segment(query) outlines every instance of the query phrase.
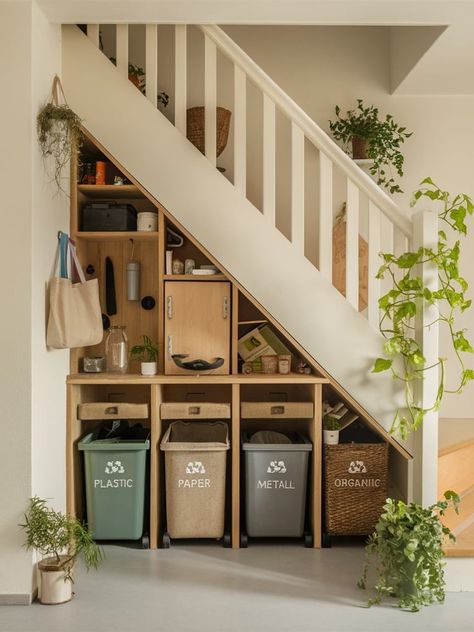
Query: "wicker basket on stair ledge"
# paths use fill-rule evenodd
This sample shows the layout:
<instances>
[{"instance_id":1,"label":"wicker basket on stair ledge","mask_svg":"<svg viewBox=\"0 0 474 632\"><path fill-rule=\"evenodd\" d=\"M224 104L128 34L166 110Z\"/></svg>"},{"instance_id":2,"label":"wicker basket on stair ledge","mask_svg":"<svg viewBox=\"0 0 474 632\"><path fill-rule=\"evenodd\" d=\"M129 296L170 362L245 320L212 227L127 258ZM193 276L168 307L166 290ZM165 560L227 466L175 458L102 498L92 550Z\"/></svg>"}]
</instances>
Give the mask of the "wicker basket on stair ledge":
<instances>
[{"instance_id":1,"label":"wicker basket on stair ledge","mask_svg":"<svg viewBox=\"0 0 474 632\"><path fill-rule=\"evenodd\" d=\"M187 137L204 155L205 151L205 108L202 106L187 109ZM227 144L229 132L231 116L231 112L225 108L217 107L216 110L216 156L219 157L224 150Z\"/></svg>"}]
</instances>

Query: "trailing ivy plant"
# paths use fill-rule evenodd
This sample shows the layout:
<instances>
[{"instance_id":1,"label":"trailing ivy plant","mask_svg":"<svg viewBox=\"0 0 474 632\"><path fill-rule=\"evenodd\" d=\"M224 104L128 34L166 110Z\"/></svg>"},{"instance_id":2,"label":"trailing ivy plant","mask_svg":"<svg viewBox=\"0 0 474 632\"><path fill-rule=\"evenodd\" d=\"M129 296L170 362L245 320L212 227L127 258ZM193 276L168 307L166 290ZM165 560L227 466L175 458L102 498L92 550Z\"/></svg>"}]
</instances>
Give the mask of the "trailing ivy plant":
<instances>
[{"instance_id":1,"label":"trailing ivy plant","mask_svg":"<svg viewBox=\"0 0 474 632\"><path fill-rule=\"evenodd\" d=\"M392 193L401 193L402 191L392 175L392 168L394 168L399 177L403 176L404 155L400 152L400 147L413 133L406 131L406 127L399 126L394 120L392 115L387 114L384 120L379 118L379 109L372 105L365 108L362 99L357 99L357 108L347 111L344 117L340 116L341 110L339 106L335 105L336 120L329 122L330 131L336 140L341 141L347 154L351 141L353 145L353 157L373 159L370 169L371 174L377 177L377 183ZM356 143L365 146L365 152L360 155L356 155Z\"/></svg>"},{"instance_id":2,"label":"trailing ivy plant","mask_svg":"<svg viewBox=\"0 0 474 632\"><path fill-rule=\"evenodd\" d=\"M59 190L67 193L62 184L63 170L69 162L73 151L79 148L81 139L81 120L77 114L68 107L58 75L53 79L52 95L50 100L38 113L36 121L37 127L37 135L42 155L45 160L51 157L53 166L53 178ZM61 91L64 103L59 104L59 91Z\"/></svg>"},{"instance_id":3,"label":"trailing ivy plant","mask_svg":"<svg viewBox=\"0 0 474 632\"><path fill-rule=\"evenodd\" d=\"M393 378L404 383L405 394L405 408L396 412L391 432L397 433L403 438L420 427L426 414L439 409L445 393L459 393L468 382L474 378L474 370L465 367L464 354L474 352L465 334L466 330L457 326L456 317L471 306L471 300L466 298L468 284L459 271L460 239L452 242L451 235L441 229L438 234L438 242L435 248L420 247L417 251L404 253L399 256L389 253L381 253L383 264L378 271L377 278L382 280L387 274L392 282L392 289L379 299L380 317L380 330L386 341L383 347L385 357L377 358L372 372L391 371ZM427 323L426 328L437 322L446 328L459 366L459 374L456 385L448 390L445 384L445 359L440 357L434 364L428 366L415 336L415 317L427 306L435 306L437 315L433 323ZM455 235L467 235L466 218L473 213L474 207L471 197L462 193L454 196L438 187L430 177L422 181L411 202L412 207L423 197L440 204L439 217L440 223ZM439 367L439 382L436 397L431 406L425 409L419 405L415 392L416 381L424 378L425 372ZM435 265L438 279L438 290L432 291L425 286L419 272L419 265L429 262Z\"/></svg>"},{"instance_id":4,"label":"trailing ivy plant","mask_svg":"<svg viewBox=\"0 0 474 632\"><path fill-rule=\"evenodd\" d=\"M367 589L369 568L375 563L376 578L374 583L375 597L368 601L368 606L380 603L386 597L398 597L398 606L416 612L423 606L444 601L445 591L443 552L442 548L446 541L453 541L457 540L448 527L444 526L440 519L451 504L458 514L459 497L453 490L444 493L444 499L426 508L414 503L406 504L400 500L387 499L380 517L366 547L366 560L358 586L363 589Z\"/></svg>"}]
</instances>

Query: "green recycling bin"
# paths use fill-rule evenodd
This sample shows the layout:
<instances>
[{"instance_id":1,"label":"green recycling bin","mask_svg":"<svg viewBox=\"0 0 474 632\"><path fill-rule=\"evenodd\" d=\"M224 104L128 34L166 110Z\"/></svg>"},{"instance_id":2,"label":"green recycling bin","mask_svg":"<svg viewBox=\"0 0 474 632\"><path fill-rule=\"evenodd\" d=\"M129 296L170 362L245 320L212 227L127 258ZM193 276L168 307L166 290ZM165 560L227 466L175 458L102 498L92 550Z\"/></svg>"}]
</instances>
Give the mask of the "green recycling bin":
<instances>
[{"instance_id":1,"label":"green recycling bin","mask_svg":"<svg viewBox=\"0 0 474 632\"><path fill-rule=\"evenodd\" d=\"M143 534L145 502L146 459L150 444L149 439L136 440L112 439L99 439L92 433L84 437L78 444L79 450L84 452L85 485L88 528L96 540L139 540Z\"/></svg>"}]
</instances>

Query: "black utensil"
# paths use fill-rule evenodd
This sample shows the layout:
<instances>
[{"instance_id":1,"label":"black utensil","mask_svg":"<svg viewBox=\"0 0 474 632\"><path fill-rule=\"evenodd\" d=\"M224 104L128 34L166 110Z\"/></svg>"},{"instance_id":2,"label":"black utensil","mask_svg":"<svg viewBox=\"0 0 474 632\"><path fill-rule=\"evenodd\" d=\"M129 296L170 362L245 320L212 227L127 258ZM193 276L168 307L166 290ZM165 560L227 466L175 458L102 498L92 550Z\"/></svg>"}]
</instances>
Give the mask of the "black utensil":
<instances>
[{"instance_id":1,"label":"black utensil","mask_svg":"<svg viewBox=\"0 0 474 632\"><path fill-rule=\"evenodd\" d=\"M114 270L113 263L110 257L106 257L105 264L106 262L106 310L108 315L111 316L117 314L116 296L114 274Z\"/></svg>"}]
</instances>

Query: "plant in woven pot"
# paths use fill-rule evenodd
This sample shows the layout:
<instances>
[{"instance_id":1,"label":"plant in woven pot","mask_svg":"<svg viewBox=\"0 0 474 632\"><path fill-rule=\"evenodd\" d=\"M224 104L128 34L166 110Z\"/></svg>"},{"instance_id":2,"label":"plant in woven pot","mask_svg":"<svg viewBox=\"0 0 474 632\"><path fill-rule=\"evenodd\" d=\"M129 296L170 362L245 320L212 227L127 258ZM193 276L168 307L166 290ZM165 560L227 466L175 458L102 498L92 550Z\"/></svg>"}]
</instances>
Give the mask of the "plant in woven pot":
<instances>
[{"instance_id":1,"label":"plant in woven pot","mask_svg":"<svg viewBox=\"0 0 474 632\"><path fill-rule=\"evenodd\" d=\"M25 545L27 549L36 551L43 556L38 565L40 577L40 599L41 603L50 605L63 603L70 600L73 596L72 589L74 564L79 555L83 560L87 569L97 568L103 557L102 549L94 541L86 526L76 518L53 510L47 506L47 501L33 496L25 516L25 523L20 525L25 531L26 536Z\"/></svg>"},{"instance_id":2,"label":"plant in woven pot","mask_svg":"<svg viewBox=\"0 0 474 632\"><path fill-rule=\"evenodd\" d=\"M204 155L205 151L205 108L202 106L187 109L187 137ZM231 116L231 112L223 107L216 107L216 157L219 157L224 150L227 144L229 132Z\"/></svg>"},{"instance_id":3,"label":"plant in woven pot","mask_svg":"<svg viewBox=\"0 0 474 632\"><path fill-rule=\"evenodd\" d=\"M157 369L158 348L151 338L143 334L143 344L133 346L131 350L131 355L132 359L139 360L141 363L141 371L142 375L156 375Z\"/></svg>"},{"instance_id":4,"label":"plant in woven pot","mask_svg":"<svg viewBox=\"0 0 474 632\"><path fill-rule=\"evenodd\" d=\"M457 512L460 498L454 491L446 491L442 500L426 508L414 503L406 504L400 500L387 499L374 532L370 537L366 549L366 558L362 578L358 581L359 588L367 589L370 565L375 564L374 597L368 601L368 606L381 603L386 597L398 599L398 607L408 609L415 612L425 605L443 601L445 596L444 564L442 547L447 540L456 541L449 528L443 525L442 518L450 505Z\"/></svg>"},{"instance_id":5,"label":"plant in woven pot","mask_svg":"<svg viewBox=\"0 0 474 632\"><path fill-rule=\"evenodd\" d=\"M396 182L392 172L393 169L399 177L403 176L404 157L400 150L400 146L413 134L405 130L407 128L398 125L394 120L392 115L387 114L384 119L379 118L379 109L372 105L365 108L362 99L358 99L356 108L346 112L345 116L341 116L341 110L339 106L335 106L336 119L329 122L330 130L335 140L341 141L346 152L349 153L349 146L352 146L352 158L357 159L371 159L372 163L369 169L370 173L376 177L377 184L387 189L392 193L402 193L401 188Z\"/></svg>"},{"instance_id":6,"label":"plant in woven pot","mask_svg":"<svg viewBox=\"0 0 474 632\"><path fill-rule=\"evenodd\" d=\"M339 443L339 432L341 428L341 424L336 417L328 413L324 416L323 421L323 441L325 445L335 445Z\"/></svg>"}]
</instances>

